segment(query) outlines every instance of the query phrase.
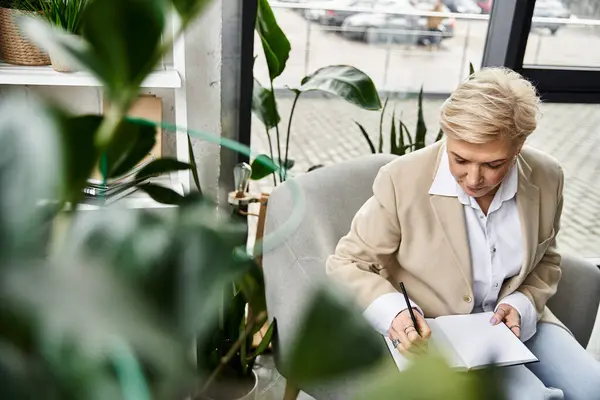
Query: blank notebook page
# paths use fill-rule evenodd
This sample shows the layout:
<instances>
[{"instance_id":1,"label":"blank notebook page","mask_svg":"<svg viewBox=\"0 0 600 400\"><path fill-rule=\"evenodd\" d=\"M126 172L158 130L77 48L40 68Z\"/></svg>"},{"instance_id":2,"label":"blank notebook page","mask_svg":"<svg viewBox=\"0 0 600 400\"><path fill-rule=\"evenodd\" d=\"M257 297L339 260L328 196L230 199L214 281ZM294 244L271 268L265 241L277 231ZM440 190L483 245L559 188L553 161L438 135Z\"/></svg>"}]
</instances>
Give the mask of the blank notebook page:
<instances>
[{"instance_id":1,"label":"blank notebook page","mask_svg":"<svg viewBox=\"0 0 600 400\"><path fill-rule=\"evenodd\" d=\"M489 322L494 313L491 312L473 314L438 317L436 321L456 351L461 357L468 368L475 368L488 365L492 362L498 365L509 365L537 361L536 357L529 350L503 323L493 326Z\"/></svg>"}]
</instances>

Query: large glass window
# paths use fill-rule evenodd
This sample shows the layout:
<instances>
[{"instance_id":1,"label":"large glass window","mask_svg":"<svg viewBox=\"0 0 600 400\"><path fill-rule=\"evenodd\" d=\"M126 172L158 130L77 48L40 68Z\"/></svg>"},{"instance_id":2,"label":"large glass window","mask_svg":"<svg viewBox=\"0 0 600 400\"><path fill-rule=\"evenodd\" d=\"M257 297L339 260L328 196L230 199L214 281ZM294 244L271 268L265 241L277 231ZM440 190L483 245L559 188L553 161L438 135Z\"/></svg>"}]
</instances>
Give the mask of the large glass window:
<instances>
[{"instance_id":1,"label":"large glass window","mask_svg":"<svg viewBox=\"0 0 600 400\"><path fill-rule=\"evenodd\" d=\"M600 67L600 15L600 3L594 0L536 0L532 25L528 40L524 61L524 65L535 65L581 67Z\"/></svg>"}]
</instances>

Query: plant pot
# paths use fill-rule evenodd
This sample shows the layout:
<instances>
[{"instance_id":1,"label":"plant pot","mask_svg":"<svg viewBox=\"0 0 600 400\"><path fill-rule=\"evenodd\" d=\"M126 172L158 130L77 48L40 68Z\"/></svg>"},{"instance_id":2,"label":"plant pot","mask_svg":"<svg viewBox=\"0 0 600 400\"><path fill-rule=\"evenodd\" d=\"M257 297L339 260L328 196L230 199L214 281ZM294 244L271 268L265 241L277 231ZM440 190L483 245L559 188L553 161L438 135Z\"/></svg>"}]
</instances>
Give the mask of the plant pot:
<instances>
[{"instance_id":1,"label":"plant pot","mask_svg":"<svg viewBox=\"0 0 600 400\"><path fill-rule=\"evenodd\" d=\"M258 376L254 370L247 381L241 380L229 380L225 379L217 381L205 394L200 396L195 400L256 400L258 397Z\"/></svg>"},{"instance_id":2,"label":"plant pot","mask_svg":"<svg viewBox=\"0 0 600 400\"><path fill-rule=\"evenodd\" d=\"M48 54L44 52L37 46L31 42L21 34L20 30L15 21L15 17L24 13L15 9L0 8L0 58L4 62L17 65L40 66L48 65L51 63Z\"/></svg>"}]
</instances>

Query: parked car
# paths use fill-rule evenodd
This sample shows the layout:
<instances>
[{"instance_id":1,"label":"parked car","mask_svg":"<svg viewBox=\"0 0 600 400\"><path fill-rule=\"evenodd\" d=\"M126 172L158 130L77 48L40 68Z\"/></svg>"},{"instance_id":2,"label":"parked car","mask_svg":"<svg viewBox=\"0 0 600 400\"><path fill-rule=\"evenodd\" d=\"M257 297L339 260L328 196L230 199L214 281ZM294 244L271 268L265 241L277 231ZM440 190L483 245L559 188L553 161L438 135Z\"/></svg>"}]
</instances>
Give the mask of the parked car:
<instances>
[{"instance_id":1,"label":"parked car","mask_svg":"<svg viewBox=\"0 0 600 400\"><path fill-rule=\"evenodd\" d=\"M561 18L571 18L571 14L561 1L557 0L537 0L534 9L534 17ZM548 29L554 35L563 25L557 23L547 22L532 22L532 28Z\"/></svg>"},{"instance_id":2,"label":"parked car","mask_svg":"<svg viewBox=\"0 0 600 400\"><path fill-rule=\"evenodd\" d=\"M316 21L324 25L331 26L341 26L344 20L348 17L357 13L359 11L347 10L336 10L336 8L374 8L378 0L330 0L328 1L323 1L311 2L310 4L312 8L305 10L304 15L306 19Z\"/></svg>"},{"instance_id":3,"label":"parked car","mask_svg":"<svg viewBox=\"0 0 600 400\"><path fill-rule=\"evenodd\" d=\"M396 2L396 6L387 10L373 13L359 13L347 18L342 25L342 35L349 39L365 41L369 43L386 42L390 41L396 43L413 43L415 44L424 43L431 35L427 28L427 18L411 15L390 14L390 11L397 13L416 10L408 0L402 3ZM455 22L453 18L444 18L439 26L439 30L443 39L453 37L454 33L454 26Z\"/></svg>"},{"instance_id":4,"label":"parked car","mask_svg":"<svg viewBox=\"0 0 600 400\"><path fill-rule=\"evenodd\" d=\"M482 11L480 7L472 0L443 0L444 5L452 12L455 13L480 14Z\"/></svg>"},{"instance_id":5,"label":"parked car","mask_svg":"<svg viewBox=\"0 0 600 400\"><path fill-rule=\"evenodd\" d=\"M480 7L482 13L486 14L490 14L492 8L493 0L477 0L476 6Z\"/></svg>"}]
</instances>

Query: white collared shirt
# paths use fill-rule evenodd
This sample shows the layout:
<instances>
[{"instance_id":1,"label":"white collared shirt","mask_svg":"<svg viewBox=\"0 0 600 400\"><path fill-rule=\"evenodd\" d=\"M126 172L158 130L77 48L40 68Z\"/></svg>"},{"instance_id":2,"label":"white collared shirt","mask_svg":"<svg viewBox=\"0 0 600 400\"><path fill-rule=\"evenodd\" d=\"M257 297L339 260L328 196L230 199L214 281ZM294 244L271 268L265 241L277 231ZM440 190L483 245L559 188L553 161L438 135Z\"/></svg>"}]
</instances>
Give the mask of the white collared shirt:
<instances>
[{"instance_id":1,"label":"white collared shirt","mask_svg":"<svg viewBox=\"0 0 600 400\"><path fill-rule=\"evenodd\" d=\"M500 186L489 208L487 216L483 213L476 200L465 193L450 172L448 155L444 150L437 173L428 193L432 195L456 197L463 205L471 258L474 299L474 312L494 311L501 302L512 306L521 314L521 340L526 341L536 333L537 314L533 303L522 293L516 292L498 301L498 295L504 280L517 275L521 268L524 258L523 237L516 200L518 181L518 167L513 166ZM396 315L408 307L401 293L391 293L379 297L365 310L364 315L381 334L387 335L392 322ZM412 305L422 312L418 306L411 301Z\"/></svg>"}]
</instances>

